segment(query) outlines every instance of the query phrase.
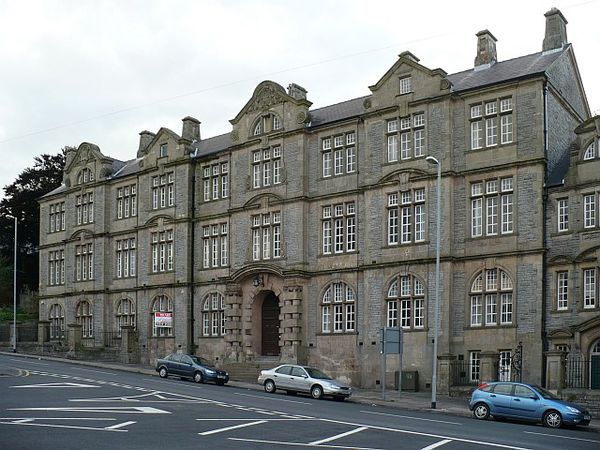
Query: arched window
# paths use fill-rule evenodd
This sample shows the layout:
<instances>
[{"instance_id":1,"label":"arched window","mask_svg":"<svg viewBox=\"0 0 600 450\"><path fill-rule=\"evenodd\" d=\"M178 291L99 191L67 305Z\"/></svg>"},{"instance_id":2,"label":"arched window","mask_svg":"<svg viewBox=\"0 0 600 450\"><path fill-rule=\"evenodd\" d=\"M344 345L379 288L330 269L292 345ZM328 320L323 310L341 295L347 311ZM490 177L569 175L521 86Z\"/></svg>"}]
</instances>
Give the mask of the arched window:
<instances>
[{"instance_id":1,"label":"arched window","mask_svg":"<svg viewBox=\"0 0 600 450\"><path fill-rule=\"evenodd\" d=\"M133 303L130 299L124 298L119 301L117 308L116 318L117 330L118 336L121 336L121 326L131 326L136 327L135 312L135 308Z\"/></svg>"},{"instance_id":2,"label":"arched window","mask_svg":"<svg viewBox=\"0 0 600 450\"><path fill-rule=\"evenodd\" d=\"M169 337L173 336L173 305L171 299L164 295L156 296L152 305L152 313L151 317L152 325L152 337Z\"/></svg>"},{"instance_id":3,"label":"arched window","mask_svg":"<svg viewBox=\"0 0 600 450\"><path fill-rule=\"evenodd\" d=\"M595 150L595 143L593 140L588 146L584 154L583 160L589 160L594 159L596 155Z\"/></svg>"},{"instance_id":4,"label":"arched window","mask_svg":"<svg viewBox=\"0 0 600 450\"><path fill-rule=\"evenodd\" d=\"M394 327L400 326L405 329L422 329L424 326L425 306L424 308L425 297L423 284L417 277L410 275L402 275L396 277L390 284L388 290L386 299L387 307L387 327Z\"/></svg>"},{"instance_id":5,"label":"arched window","mask_svg":"<svg viewBox=\"0 0 600 450\"><path fill-rule=\"evenodd\" d=\"M78 303L76 310L76 323L82 326L82 338L93 338L93 312L90 301L85 300Z\"/></svg>"},{"instance_id":6,"label":"arched window","mask_svg":"<svg viewBox=\"0 0 600 450\"><path fill-rule=\"evenodd\" d=\"M323 333L338 333L351 332L355 331L356 323L356 309L355 304L356 297L353 289L347 284L343 282L334 282L328 286L323 295L321 303L321 313L322 327L321 329Z\"/></svg>"},{"instance_id":7,"label":"arched window","mask_svg":"<svg viewBox=\"0 0 600 450\"><path fill-rule=\"evenodd\" d=\"M77 184L83 184L94 181L94 176L92 171L88 168L83 168L79 173L77 179Z\"/></svg>"},{"instance_id":8,"label":"arched window","mask_svg":"<svg viewBox=\"0 0 600 450\"><path fill-rule=\"evenodd\" d=\"M53 304L50 308L49 312L50 330L50 339L60 339L65 337L65 330L64 326L65 322L64 314L62 306L58 304Z\"/></svg>"},{"instance_id":9,"label":"arched window","mask_svg":"<svg viewBox=\"0 0 600 450\"><path fill-rule=\"evenodd\" d=\"M471 286L470 293L470 324L472 327L508 325L513 323L513 283L508 273L501 269L485 269L478 273Z\"/></svg>"},{"instance_id":10,"label":"arched window","mask_svg":"<svg viewBox=\"0 0 600 450\"><path fill-rule=\"evenodd\" d=\"M202 335L208 337L223 336L225 333L225 319L224 308L225 310L224 298L221 294L214 292L207 295L204 299L202 306Z\"/></svg>"},{"instance_id":11,"label":"arched window","mask_svg":"<svg viewBox=\"0 0 600 450\"><path fill-rule=\"evenodd\" d=\"M277 131L282 129L282 122L279 116L273 113L269 113L259 117L254 124L252 136L256 136L273 131Z\"/></svg>"}]
</instances>

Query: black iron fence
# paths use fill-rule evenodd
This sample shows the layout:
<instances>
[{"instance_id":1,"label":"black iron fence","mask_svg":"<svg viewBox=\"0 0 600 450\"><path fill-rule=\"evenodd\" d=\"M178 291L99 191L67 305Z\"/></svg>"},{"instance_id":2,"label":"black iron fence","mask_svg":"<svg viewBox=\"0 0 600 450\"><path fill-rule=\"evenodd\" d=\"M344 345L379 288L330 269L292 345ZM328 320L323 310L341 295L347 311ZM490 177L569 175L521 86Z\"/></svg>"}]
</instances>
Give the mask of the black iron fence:
<instances>
[{"instance_id":1,"label":"black iron fence","mask_svg":"<svg viewBox=\"0 0 600 450\"><path fill-rule=\"evenodd\" d=\"M479 385L479 365L474 365L468 361L460 360L458 361L452 361L450 364L450 370L451 386L462 386Z\"/></svg>"},{"instance_id":2,"label":"black iron fence","mask_svg":"<svg viewBox=\"0 0 600 450\"><path fill-rule=\"evenodd\" d=\"M104 347L115 348L120 347L121 343L121 337L117 331L105 331L100 333L102 336L102 340Z\"/></svg>"},{"instance_id":3,"label":"black iron fence","mask_svg":"<svg viewBox=\"0 0 600 450\"><path fill-rule=\"evenodd\" d=\"M590 360L580 359L567 359L565 366L565 387L570 388L583 388L587 389L589 386L589 378L591 362Z\"/></svg>"}]
</instances>

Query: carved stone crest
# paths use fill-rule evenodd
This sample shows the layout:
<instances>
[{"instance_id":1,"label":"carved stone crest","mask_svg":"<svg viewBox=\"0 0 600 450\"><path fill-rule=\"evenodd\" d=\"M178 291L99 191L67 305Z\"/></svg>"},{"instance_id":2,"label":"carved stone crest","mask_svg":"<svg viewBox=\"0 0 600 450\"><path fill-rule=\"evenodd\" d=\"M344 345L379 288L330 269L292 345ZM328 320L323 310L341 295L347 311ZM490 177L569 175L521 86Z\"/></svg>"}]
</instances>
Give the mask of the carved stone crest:
<instances>
[{"instance_id":1,"label":"carved stone crest","mask_svg":"<svg viewBox=\"0 0 600 450\"><path fill-rule=\"evenodd\" d=\"M239 139L239 134L238 130L233 130L231 133L231 137L232 141L237 142Z\"/></svg>"},{"instance_id":2,"label":"carved stone crest","mask_svg":"<svg viewBox=\"0 0 600 450\"><path fill-rule=\"evenodd\" d=\"M266 85L259 90L256 94L253 104L249 107L248 112L259 111L267 111L272 105L280 103L284 101L283 95L279 92L272 86Z\"/></svg>"}]
</instances>

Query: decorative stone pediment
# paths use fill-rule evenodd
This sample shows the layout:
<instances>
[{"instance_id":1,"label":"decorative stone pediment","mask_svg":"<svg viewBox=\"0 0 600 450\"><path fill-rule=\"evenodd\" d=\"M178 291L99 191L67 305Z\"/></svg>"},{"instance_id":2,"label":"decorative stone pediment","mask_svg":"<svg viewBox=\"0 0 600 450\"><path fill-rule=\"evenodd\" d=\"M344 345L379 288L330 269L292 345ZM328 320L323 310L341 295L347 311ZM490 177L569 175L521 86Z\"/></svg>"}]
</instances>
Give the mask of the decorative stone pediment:
<instances>
[{"instance_id":1,"label":"decorative stone pediment","mask_svg":"<svg viewBox=\"0 0 600 450\"><path fill-rule=\"evenodd\" d=\"M248 106L247 112L262 111L268 111L273 105L284 102L287 96L283 87L275 83L269 82L263 82L256 89L250 104Z\"/></svg>"},{"instance_id":2,"label":"decorative stone pediment","mask_svg":"<svg viewBox=\"0 0 600 450\"><path fill-rule=\"evenodd\" d=\"M559 329L553 330L548 333L548 338L552 340L559 339L567 339L573 337L573 333L568 329L566 328L563 328Z\"/></svg>"}]
</instances>

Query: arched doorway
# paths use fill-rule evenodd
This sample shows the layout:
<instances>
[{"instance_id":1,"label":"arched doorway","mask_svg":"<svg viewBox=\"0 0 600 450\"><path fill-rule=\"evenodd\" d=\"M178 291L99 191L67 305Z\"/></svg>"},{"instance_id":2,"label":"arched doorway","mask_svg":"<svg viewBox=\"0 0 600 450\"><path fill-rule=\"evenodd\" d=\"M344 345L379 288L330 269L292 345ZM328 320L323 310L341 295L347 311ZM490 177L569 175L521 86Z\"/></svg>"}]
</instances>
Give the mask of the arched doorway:
<instances>
[{"instance_id":1,"label":"arched doorway","mask_svg":"<svg viewBox=\"0 0 600 450\"><path fill-rule=\"evenodd\" d=\"M591 347L590 358L590 385L591 389L600 389L600 339Z\"/></svg>"},{"instance_id":2,"label":"arched doorway","mask_svg":"<svg viewBox=\"0 0 600 450\"><path fill-rule=\"evenodd\" d=\"M279 339L279 316L280 312L279 303L279 298L272 292L268 292L265 296L262 304L261 349L261 354L265 356L276 356L280 354Z\"/></svg>"}]
</instances>

